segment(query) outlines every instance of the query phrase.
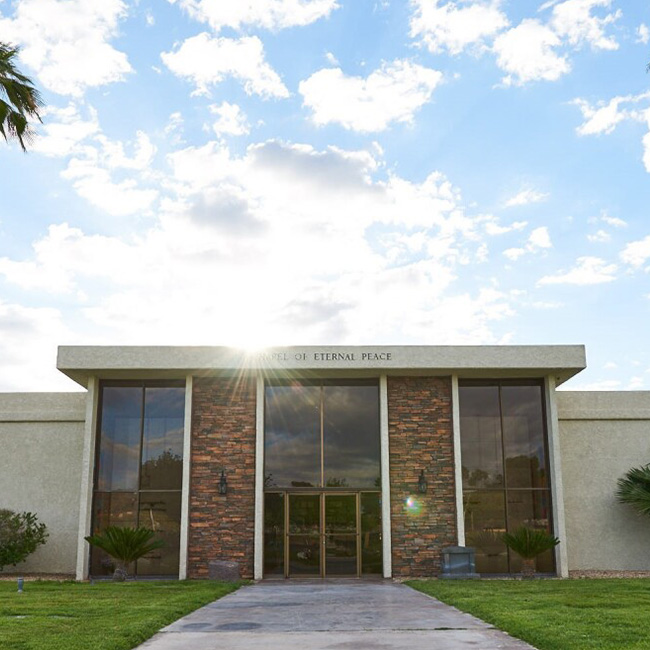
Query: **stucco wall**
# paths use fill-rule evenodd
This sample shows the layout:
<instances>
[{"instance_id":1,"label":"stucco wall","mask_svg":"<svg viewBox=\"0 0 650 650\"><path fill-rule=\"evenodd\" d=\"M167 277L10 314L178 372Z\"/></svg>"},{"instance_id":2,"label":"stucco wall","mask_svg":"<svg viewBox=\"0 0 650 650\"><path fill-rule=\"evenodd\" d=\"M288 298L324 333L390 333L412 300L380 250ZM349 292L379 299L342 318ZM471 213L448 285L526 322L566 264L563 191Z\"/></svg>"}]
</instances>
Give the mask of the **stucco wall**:
<instances>
[{"instance_id":1,"label":"stucco wall","mask_svg":"<svg viewBox=\"0 0 650 650\"><path fill-rule=\"evenodd\" d=\"M650 570L650 517L640 517L632 508L618 503L615 497L617 479L631 468L650 463L650 392L583 392L559 391L557 397L567 537L569 570Z\"/></svg>"},{"instance_id":2,"label":"stucco wall","mask_svg":"<svg viewBox=\"0 0 650 650\"><path fill-rule=\"evenodd\" d=\"M49 536L48 541L24 562L16 567L6 567L4 573L22 572L63 573L75 574L76 556L85 408L85 393L14 393L0 395L0 508L33 512L48 526Z\"/></svg>"}]
</instances>

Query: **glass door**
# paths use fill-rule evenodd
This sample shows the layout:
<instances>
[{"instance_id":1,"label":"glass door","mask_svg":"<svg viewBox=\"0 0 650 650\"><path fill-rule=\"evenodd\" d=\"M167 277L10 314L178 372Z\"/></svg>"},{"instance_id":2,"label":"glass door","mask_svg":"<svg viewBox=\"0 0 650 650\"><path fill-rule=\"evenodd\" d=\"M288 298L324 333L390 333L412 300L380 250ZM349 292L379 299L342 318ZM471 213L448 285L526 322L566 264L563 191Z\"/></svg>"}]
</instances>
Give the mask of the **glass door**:
<instances>
[{"instance_id":1,"label":"glass door","mask_svg":"<svg viewBox=\"0 0 650 650\"><path fill-rule=\"evenodd\" d=\"M288 553L288 577L317 577L321 576L321 498L319 494L289 494L287 547Z\"/></svg>"},{"instance_id":2,"label":"glass door","mask_svg":"<svg viewBox=\"0 0 650 650\"><path fill-rule=\"evenodd\" d=\"M359 576L358 555L358 511L356 494L324 494L324 538L325 560L325 576Z\"/></svg>"}]
</instances>

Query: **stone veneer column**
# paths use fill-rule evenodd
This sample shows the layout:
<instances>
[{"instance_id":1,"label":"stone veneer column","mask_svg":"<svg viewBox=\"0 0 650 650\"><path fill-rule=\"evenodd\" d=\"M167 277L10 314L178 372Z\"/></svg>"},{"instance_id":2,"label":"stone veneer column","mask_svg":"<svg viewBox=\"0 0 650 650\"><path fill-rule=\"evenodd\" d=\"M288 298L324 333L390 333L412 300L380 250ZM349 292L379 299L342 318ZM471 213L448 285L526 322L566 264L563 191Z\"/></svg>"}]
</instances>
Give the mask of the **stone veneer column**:
<instances>
[{"instance_id":1,"label":"stone veneer column","mask_svg":"<svg viewBox=\"0 0 650 650\"><path fill-rule=\"evenodd\" d=\"M207 578L209 560L237 561L240 565L242 578L253 579L254 551L256 396L256 378L195 378L193 382L192 412L191 477L189 519L188 578ZM228 484L228 495L219 495L218 488L220 473L224 468Z\"/></svg>"},{"instance_id":2,"label":"stone veneer column","mask_svg":"<svg viewBox=\"0 0 650 650\"><path fill-rule=\"evenodd\" d=\"M390 458L392 550L392 570L394 578L430 576L441 572L442 549L457 543L451 393L451 377L388 377L388 418ZM426 494L417 493L420 470L424 470L428 486ZM411 507L405 502L410 495L415 500Z\"/></svg>"}]
</instances>

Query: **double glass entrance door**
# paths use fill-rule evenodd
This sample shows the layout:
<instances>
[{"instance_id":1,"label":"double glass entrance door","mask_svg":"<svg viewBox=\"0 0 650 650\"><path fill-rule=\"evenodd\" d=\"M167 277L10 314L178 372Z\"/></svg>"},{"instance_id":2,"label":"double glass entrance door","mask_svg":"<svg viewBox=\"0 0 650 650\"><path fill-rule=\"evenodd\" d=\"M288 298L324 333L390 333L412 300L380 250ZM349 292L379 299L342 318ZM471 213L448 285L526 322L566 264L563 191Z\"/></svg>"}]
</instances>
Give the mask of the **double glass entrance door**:
<instances>
[{"instance_id":1,"label":"double glass entrance door","mask_svg":"<svg viewBox=\"0 0 650 650\"><path fill-rule=\"evenodd\" d=\"M380 501L378 493L267 493L265 519L265 574L289 577L356 577L365 574L380 574L382 569L381 556L381 534Z\"/></svg>"}]
</instances>

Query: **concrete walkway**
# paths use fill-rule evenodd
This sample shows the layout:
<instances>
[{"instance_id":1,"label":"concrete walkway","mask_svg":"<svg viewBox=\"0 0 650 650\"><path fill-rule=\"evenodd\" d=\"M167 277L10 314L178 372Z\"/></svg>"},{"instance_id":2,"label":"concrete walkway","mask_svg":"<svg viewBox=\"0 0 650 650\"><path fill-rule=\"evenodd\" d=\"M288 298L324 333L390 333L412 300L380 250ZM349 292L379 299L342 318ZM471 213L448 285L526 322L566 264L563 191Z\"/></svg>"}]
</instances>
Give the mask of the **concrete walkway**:
<instances>
[{"instance_id":1,"label":"concrete walkway","mask_svg":"<svg viewBox=\"0 0 650 650\"><path fill-rule=\"evenodd\" d=\"M531 650L531 646L508 635L473 617L403 585L385 581L370 582L350 580L311 582L266 582L243 587L236 592L202 608L166 627L138 648L142 650L356 650L362 649L389 650Z\"/></svg>"}]
</instances>

